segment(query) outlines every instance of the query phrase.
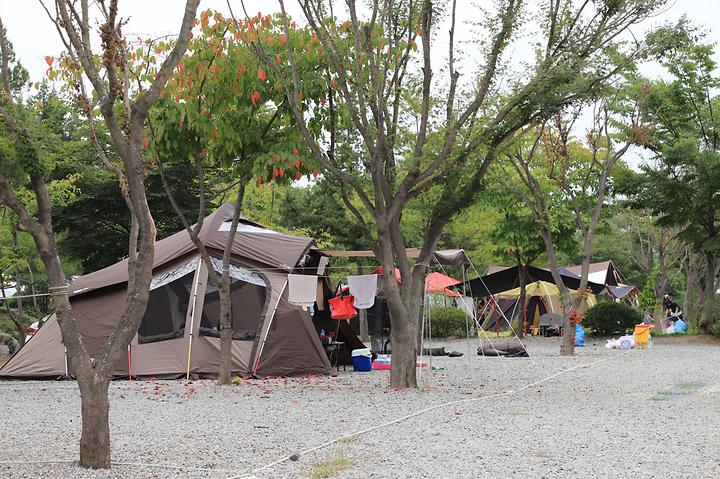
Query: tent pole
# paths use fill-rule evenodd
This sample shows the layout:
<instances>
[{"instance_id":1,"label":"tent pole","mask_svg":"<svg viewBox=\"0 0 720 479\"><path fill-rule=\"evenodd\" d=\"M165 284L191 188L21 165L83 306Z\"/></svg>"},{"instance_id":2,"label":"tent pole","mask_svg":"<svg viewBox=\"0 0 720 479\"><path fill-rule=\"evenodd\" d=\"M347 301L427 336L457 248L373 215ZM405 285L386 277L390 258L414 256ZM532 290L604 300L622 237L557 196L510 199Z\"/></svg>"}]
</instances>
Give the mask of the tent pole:
<instances>
[{"instance_id":1,"label":"tent pole","mask_svg":"<svg viewBox=\"0 0 720 479\"><path fill-rule=\"evenodd\" d=\"M65 376L68 377L69 377L68 365L67 350L64 346L64 358Z\"/></svg>"},{"instance_id":2,"label":"tent pole","mask_svg":"<svg viewBox=\"0 0 720 479\"><path fill-rule=\"evenodd\" d=\"M255 375L259 366L260 361L266 341L276 313L280 301L288 284L287 278L278 297L273 310L262 342L257 356L256 362L252 371L253 375Z\"/></svg>"},{"instance_id":3,"label":"tent pole","mask_svg":"<svg viewBox=\"0 0 720 479\"><path fill-rule=\"evenodd\" d=\"M190 324L187 359L186 380L189 380L191 365L191 357L192 345L194 333L194 321L196 309L197 293L198 286L201 267L200 260L199 256L198 256L193 288L192 301L192 307L190 320Z\"/></svg>"},{"instance_id":4,"label":"tent pole","mask_svg":"<svg viewBox=\"0 0 720 479\"><path fill-rule=\"evenodd\" d=\"M127 349L128 364L128 368L129 380L132 380L132 369L131 350L131 346L129 343Z\"/></svg>"}]
</instances>

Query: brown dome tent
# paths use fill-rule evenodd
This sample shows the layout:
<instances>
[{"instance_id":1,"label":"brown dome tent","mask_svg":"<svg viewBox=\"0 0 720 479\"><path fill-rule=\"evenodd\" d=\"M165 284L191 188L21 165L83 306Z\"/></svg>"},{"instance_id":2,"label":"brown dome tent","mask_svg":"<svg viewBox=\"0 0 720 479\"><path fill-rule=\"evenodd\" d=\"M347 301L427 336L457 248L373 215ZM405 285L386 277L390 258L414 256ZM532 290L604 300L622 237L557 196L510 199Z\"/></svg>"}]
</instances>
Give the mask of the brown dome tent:
<instances>
[{"instance_id":1,"label":"brown dome tent","mask_svg":"<svg viewBox=\"0 0 720 479\"><path fill-rule=\"evenodd\" d=\"M234 374L264 376L331 374L332 370L308 312L287 302L286 275L307 264L310 250L315 244L314 239L280 233L242 218L232 247L231 272L232 321L233 325L232 366ZM189 374L197 377L217 375L219 367L219 292L208 280L207 268L185 230L156 242L153 277L147 310L125 359L116 365L115 375L119 377L137 376L180 377ZM118 322L126 307L127 259L78 279L70 285L70 299L84 344L91 356L98 353ZM54 315L0 370L0 378L29 378L73 376L74 366L66 357L59 328ZM214 258L221 258L234 208L233 203L226 203L205 219L199 237ZM222 260L214 259L213 268L222 272Z\"/></svg>"}]
</instances>

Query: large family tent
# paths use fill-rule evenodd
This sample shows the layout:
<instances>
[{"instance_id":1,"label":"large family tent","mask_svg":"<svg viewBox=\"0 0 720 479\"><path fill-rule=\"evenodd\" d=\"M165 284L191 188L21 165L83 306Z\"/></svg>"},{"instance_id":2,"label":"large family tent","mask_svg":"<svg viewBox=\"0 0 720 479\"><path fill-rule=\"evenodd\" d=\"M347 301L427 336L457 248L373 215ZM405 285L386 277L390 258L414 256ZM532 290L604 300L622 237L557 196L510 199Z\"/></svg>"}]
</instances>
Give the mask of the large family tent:
<instances>
[{"instance_id":1,"label":"large family tent","mask_svg":"<svg viewBox=\"0 0 720 479\"><path fill-rule=\"evenodd\" d=\"M483 329L494 331L506 330L509 326L508 322L518 313L522 311L522 305L518 304L520 293L520 276L523 272L519 266L512 267L490 267L486 275L469 281L468 284L473 297L491 298L484 309ZM545 315L562 315L562 300L557 287L550 271L532 266L525 265L526 283L525 326L538 326L541 322L541 317ZM581 308L583 311L597 302L595 296L605 290L605 285L588 282L587 289L587 294ZM574 293L579 286L580 280L574 275L561 272L561 276L566 286Z\"/></svg>"},{"instance_id":2,"label":"large family tent","mask_svg":"<svg viewBox=\"0 0 720 479\"><path fill-rule=\"evenodd\" d=\"M287 302L287 275L300 267L312 270L310 251L316 242L310 238L279 233L242 218L231 251L231 293L233 333L232 354L232 369L235 374L263 376L284 376L318 374L331 374L332 370L309 313ZM156 243L149 305L126 357L116 365L115 375L119 377L137 376L178 377L188 374L199 377L216 375L219 368L219 291L208 280L207 268L187 232L183 230ZM91 356L98 354L126 308L127 259L114 265L79 278L70 285L70 299L84 345ZM57 321L54 316L0 369L0 377L50 377L73 376L74 366L66 357ZM205 219L199 237L213 257L220 258L224 249L235 204L226 203ZM212 266L217 271L222 271L222 261L215 259Z\"/></svg>"},{"instance_id":3,"label":"large family tent","mask_svg":"<svg viewBox=\"0 0 720 479\"><path fill-rule=\"evenodd\" d=\"M561 317L564 311L558 287L553 283L545 281L536 281L526 285L525 320L526 326L542 326L542 316L549 315L556 317ZM520 297L520 287L501 292L494 295L496 303L485 309L485 316L482 327L487 330L498 331L507 329L508 325L503 316L509 319L521 310L519 303ZM584 297L579 309L580 312L584 312L598 302L594 293L588 292ZM576 290L570 289L571 294L575 294Z\"/></svg>"}]
</instances>

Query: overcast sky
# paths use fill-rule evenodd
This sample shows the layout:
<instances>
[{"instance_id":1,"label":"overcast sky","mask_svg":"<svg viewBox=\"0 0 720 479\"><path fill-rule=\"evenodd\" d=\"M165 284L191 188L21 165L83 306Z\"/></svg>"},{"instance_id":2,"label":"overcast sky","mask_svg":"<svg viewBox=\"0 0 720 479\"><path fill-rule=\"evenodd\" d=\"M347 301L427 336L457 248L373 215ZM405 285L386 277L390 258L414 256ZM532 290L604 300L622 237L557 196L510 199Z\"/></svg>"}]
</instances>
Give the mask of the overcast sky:
<instances>
[{"instance_id":1,"label":"overcast sky","mask_svg":"<svg viewBox=\"0 0 720 479\"><path fill-rule=\"evenodd\" d=\"M13 42L15 50L24 66L29 70L33 81L41 79L47 67L44 61L46 55L57 56L61 51L56 30L48 19L38 0L0 0L0 16L8 31L9 39ZM131 19L125 29L126 33L147 36L158 36L177 32L182 18L184 0L120 0L120 15ZM720 42L720 0L671 0L671 6L648 22L645 28L676 19L684 14L697 23L706 27L709 33L709 40L716 43ZM251 15L258 12L269 13L279 10L277 2L270 0L246 0L245 5ZM493 4L491 0L458 0L458 6L461 18L472 21L472 15L479 10L471 6L476 4L481 6ZM227 2L223 0L201 0L200 9L212 8L228 14ZM229 0L236 14L241 13L241 0ZM294 0L286 0L289 10L297 12ZM54 4L53 0L46 0L46 4Z\"/></svg>"},{"instance_id":2,"label":"overcast sky","mask_svg":"<svg viewBox=\"0 0 720 479\"><path fill-rule=\"evenodd\" d=\"M9 38L22 64L29 70L32 82L41 80L47 69L44 56L57 56L61 51L58 35L38 0L0 0L0 16L7 29ZM184 4L184 0L120 0L120 15L130 20L124 30L131 39L135 36L154 37L178 32L181 21ZM684 14L708 32L707 41L720 44L720 0L670 0L668 7L644 24L633 29L633 34L640 37L645 30L660 24L676 20ZM494 4L493 0L458 0L459 24L457 37L466 53L461 59L473 67L477 62L470 53L478 40L476 31L469 23L480 20L480 10L476 6L491 8ZM275 0L245 0L245 5L250 15L270 13L280 10ZM447 34L442 34L437 40L433 58L434 69L439 68L444 61L447 49ZM229 14L226 0L201 0L200 10L210 8ZM521 61L533 51L521 45L507 55ZM285 0L291 14L296 18L301 17L294 0ZM229 0L236 15L242 15L241 0ZM642 72L650 76L659 75L659 69L648 66ZM46 4L53 5L54 0L45 0ZM641 160L637 158L630 161L636 164Z\"/></svg>"}]
</instances>

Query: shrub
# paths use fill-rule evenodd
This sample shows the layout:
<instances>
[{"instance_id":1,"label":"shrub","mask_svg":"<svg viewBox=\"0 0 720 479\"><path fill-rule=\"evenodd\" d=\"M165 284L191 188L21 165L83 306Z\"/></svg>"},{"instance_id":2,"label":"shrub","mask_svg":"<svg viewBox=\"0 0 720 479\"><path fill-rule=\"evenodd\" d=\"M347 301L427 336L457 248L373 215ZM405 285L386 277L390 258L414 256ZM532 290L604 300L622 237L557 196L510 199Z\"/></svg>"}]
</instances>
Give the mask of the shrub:
<instances>
[{"instance_id":1,"label":"shrub","mask_svg":"<svg viewBox=\"0 0 720 479\"><path fill-rule=\"evenodd\" d=\"M591 308L586 312L585 319L582 324L584 327L592 329L596 334L603 334L624 333L642 320L642 313L626 304L609 301L605 302L600 302Z\"/></svg>"},{"instance_id":2,"label":"shrub","mask_svg":"<svg viewBox=\"0 0 720 479\"><path fill-rule=\"evenodd\" d=\"M466 337L466 325L471 323L472 319L459 309L454 307L432 307L430 311L432 326L432 337Z\"/></svg>"}]
</instances>

